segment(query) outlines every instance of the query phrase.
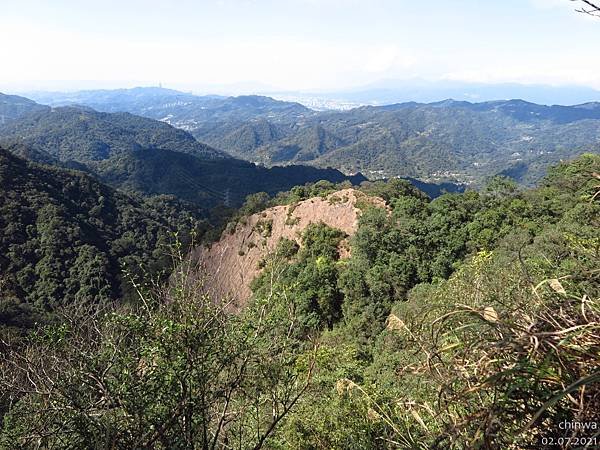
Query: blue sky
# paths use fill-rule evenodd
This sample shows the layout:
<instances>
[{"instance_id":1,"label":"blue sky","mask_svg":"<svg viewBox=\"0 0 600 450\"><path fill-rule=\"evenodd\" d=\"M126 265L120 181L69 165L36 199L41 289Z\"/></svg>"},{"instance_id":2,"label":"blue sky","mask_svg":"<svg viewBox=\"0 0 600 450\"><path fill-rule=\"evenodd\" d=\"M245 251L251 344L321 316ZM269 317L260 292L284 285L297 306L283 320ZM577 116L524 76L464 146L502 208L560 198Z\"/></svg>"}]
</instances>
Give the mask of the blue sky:
<instances>
[{"instance_id":1,"label":"blue sky","mask_svg":"<svg viewBox=\"0 0 600 450\"><path fill-rule=\"evenodd\" d=\"M235 0L101 0L0 0L0 58L3 62L0 74L0 91L129 86L162 82L165 86L202 92L214 91L225 86L241 89L330 90L363 85L385 79L445 79L484 82L511 82L553 84L579 84L600 89L600 21L574 12L575 4L569 0Z\"/></svg>"}]
</instances>

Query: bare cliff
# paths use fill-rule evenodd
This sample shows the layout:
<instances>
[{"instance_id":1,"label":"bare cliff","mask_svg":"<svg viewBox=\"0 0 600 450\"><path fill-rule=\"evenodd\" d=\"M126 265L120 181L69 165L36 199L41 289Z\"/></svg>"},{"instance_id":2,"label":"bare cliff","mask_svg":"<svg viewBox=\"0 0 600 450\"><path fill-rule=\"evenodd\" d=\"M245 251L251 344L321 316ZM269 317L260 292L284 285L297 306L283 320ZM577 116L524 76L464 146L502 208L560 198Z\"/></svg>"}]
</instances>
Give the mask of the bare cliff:
<instances>
[{"instance_id":1,"label":"bare cliff","mask_svg":"<svg viewBox=\"0 0 600 450\"><path fill-rule=\"evenodd\" d=\"M241 307L251 296L250 284L255 277L261 273L260 261L274 251L282 238L295 240L299 245L302 233L309 224L322 222L327 225L341 230L349 236L353 235L357 228L361 210L357 205L358 202L368 202L376 206L385 207L383 199L370 197L354 189L344 189L331 194L324 198L320 197L311 198L292 205L277 206L245 218L237 223L235 227L224 231L220 239L209 247L198 247L191 256L198 261L205 290L216 298L230 299L235 307Z\"/></svg>"}]
</instances>

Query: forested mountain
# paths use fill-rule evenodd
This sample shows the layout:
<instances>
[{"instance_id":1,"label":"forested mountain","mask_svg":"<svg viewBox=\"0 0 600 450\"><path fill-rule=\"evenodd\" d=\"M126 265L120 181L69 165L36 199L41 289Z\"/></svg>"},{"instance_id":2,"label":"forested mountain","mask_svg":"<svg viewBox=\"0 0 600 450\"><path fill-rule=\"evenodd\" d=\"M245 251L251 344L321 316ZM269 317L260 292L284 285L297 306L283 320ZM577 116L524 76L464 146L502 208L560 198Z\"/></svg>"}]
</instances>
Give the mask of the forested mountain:
<instances>
[{"instance_id":1,"label":"forested mountain","mask_svg":"<svg viewBox=\"0 0 600 450\"><path fill-rule=\"evenodd\" d=\"M297 166L268 169L240 160L198 142L189 134L166 123L125 113L101 113L85 107L61 107L33 113L0 127L0 142L19 155L41 162L61 165L87 171L113 187L150 195L169 194L194 203L207 210L219 204L240 205L248 194L261 191L273 194L297 185L324 179L338 183L346 179L359 183L364 177L347 177L337 170Z\"/></svg>"},{"instance_id":2,"label":"forested mountain","mask_svg":"<svg viewBox=\"0 0 600 450\"><path fill-rule=\"evenodd\" d=\"M389 448L442 449L548 448L547 442L580 442L582 447L596 448L597 430L564 425L576 423L597 424L600 409L599 300L600 156L589 154L553 168L537 188L524 190L506 179L496 178L484 189L430 199L405 180L368 183L357 190L339 191L327 183L296 188L274 200L281 206L261 212L270 202L262 195L251 197L223 238L240 246L229 250L229 261L252 252L254 278L251 296L241 310L231 311L230 298L208 297L194 260L178 259L168 286L139 293L142 305L100 314L86 309L69 321L39 328L29 341L0 341L0 413L3 417L0 446L9 449L51 447L96 448L255 448L379 450ZM301 236L284 232L318 211L337 211L340 207L352 213L334 229L335 217L302 225ZM55 221L42 219L40 244L51 256L69 249L53 247ZM38 167L6 155L15 167L10 171ZM69 185L62 180L56 190L69 193ZM283 235L274 248L274 232Z\"/></svg>"},{"instance_id":3,"label":"forested mountain","mask_svg":"<svg viewBox=\"0 0 600 450\"><path fill-rule=\"evenodd\" d=\"M374 107L362 107L343 112L315 112L295 103L280 102L266 97L203 97L157 88L138 88L118 91L93 91L71 94L38 96L39 100L57 104L76 102L111 111L126 111L165 121L191 132L198 140L237 157L269 166L300 163L323 167L334 167L346 173L362 172L371 178L411 177L426 181L457 181L481 185L487 177L500 173L508 175L525 184L532 184L542 176L549 165L585 152L598 152L600 147L600 103L589 103L573 106L545 106L518 100L496 101L477 103L450 100L427 104L413 102Z\"/></svg>"},{"instance_id":4,"label":"forested mountain","mask_svg":"<svg viewBox=\"0 0 600 450\"><path fill-rule=\"evenodd\" d=\"M30 99L14 95L8 95L0 93L0 126L14 119L34 111L47 110L48 107L38 104L31 100Z\"/></svg>"},{"instance_id":5,"label":"forested mountain","mask_svg":"<svg viewBox=\"0 0 600 450\"><path fill-rule=\"evenodd\" d=\"M46 108L41 111L26 115L2 127L0 133L1 139L19 141L28 146L40 150L44 150L61 161L76 161L82 163L105 160L118 157L131 152L143 152L151 149L176 151L207 159L228 157L228 155L200 143L187 133L162 122L125 113L102 113L86 107L63 107L61 108Z\"/></svg>"},{"instance_id":6,"label":"forested mountain","mask_svg":"<svg viewBox=\"0 0 600 450\"><path fill-rule=\"evenodd\" d=\"M600 293L598 231L600 224L600 156L587 154L572 162L554 167L537 189L522 191L506 179L495 179L481 192L446 195L431 201L402 180L364 185L362 193L384 199L389 209L363 201L358 227L353 233L316 222L304 229L299 246L293 239L281 239L276 251L262 245L252 246L252 239L262 240L277 229L272 209L240 223L241 236L223 234L223 242L241 244L239 260L249 252L263 251L259 277L252 282L255 304L280 312L280 319L294 312L296 342L306 350L301 357L308 358L316 335L320 336L314 385L274 437L272 443L295 448L544 448L541 443L558 436L583 437L578 431L557 431L562 420L597 420L600 385L598 381L598 301ZM288 215L293 220L297 208L305 203L300 189L287 197ZM322 197L333 208L344 201L340 192ZM572 402L566 393L577 391L578 402ZM259 221L273 219L272 228Z\"/></svg>"},{"instance_id":7,"label":"forested mountain","mask_svg":"<svg viewBox=\"0 0 600 450\"><path fill-rule=\"evenodd\" d=\"M75 303L100 302L131 297L133 289L125 273L135 276L155 274L169 263L168 247L173 241L172 233L179 232L182 239L188 243L191 230L201 231L200 210L168 196L143 199L124 195L80 172L27 162L0 147L0 327L28 327L59 307Z\"/></svg>"},{"instance_id":8,"label":"forested mountain","mask_svg":"<svg viewBox=\"0 0 600 450\"><path fill-rule=\"evenodd\" d=\"M168 89L147 87L129 89L86 91L70 93L32 93L30 97L41 103L53 106L84 105L103 112L126 112L168 122L180 128L192 130L207 121L214 122L239 122L263 118L274 120L296 120L314 112L297 103L278 101L268 97L254 95L234 97L227 97L210 95L200 96Z\"/></svg>"},{"instance_id":9,"label":"forested mountain","mask_svg":"<svg viewBox=\"0 0 600 450\"><path fill-rule=\"evenodd\" d=\"M200 139L218 148L224 148L228 144L228 150L239 156L268 164L278 164L299 162L335 167L347 172L360 171L371 177L409 176L425 180L455 180L480 183L486 177L503 172L524 183L530 184L540 178L549 164L573 157L585 151L600 151L600 104L589 104L572 107L553 106L549 107L518 101L492 102L481 104L448 101L434 104L406 104L358 108L347 112L323 113L299 125L285 127L280 124L270 143L264 140L253 146L253 134L246 131L251 124L246 124L219 138L198 129L193 133ZM236 146L231 145L232 140L238 141Z\"/></svg>"}]
</instances>

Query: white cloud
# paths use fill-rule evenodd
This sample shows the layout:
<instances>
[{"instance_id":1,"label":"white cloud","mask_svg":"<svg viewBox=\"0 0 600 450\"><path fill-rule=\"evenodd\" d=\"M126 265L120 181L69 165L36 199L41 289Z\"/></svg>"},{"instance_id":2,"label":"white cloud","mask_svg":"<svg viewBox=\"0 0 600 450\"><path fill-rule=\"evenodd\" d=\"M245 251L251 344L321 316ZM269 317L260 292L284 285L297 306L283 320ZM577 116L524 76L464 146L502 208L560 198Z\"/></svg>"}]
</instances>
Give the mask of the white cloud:
<instances>
[{"instance_id":1,"label":"white cloud","mask_svg":"<svg viewBox=\"0 0 600 450\"><path fill-rule=\"evenodd\" d=\"M24 24L14 24L0 28L0 41L13 43L0 47L0 60L11 62L4 65L1 76L4 82L25 84L38 80L95 80L109 82L119 80L157 80L178 85L227 84L247 80L259 80L263 83L282 89L297 88L335 87L362 81L361 74L383 72L397 66L409 64L412 59L403 56L395 46L362 45L356 46L306 39L295 39L283 36L276 38L255 38L244 42L214 38L187 41L178 39L157 39L153 41L120 41L110 37L102 38L83 37L59 30L43 30Z\"/></svg>"},{"instance_id":2,"label":"white cloud","mask_svg":"<svg viewBox=\"0 0 600 450\"><path fill-rule=\"evenodd\" d=\"M127 81L139 83L162 83L182 88L256 81L277 89L335 89L370 83L386 78L446 78L493 82L508 81L587 84L600 87L600 59L594 57L600 31L600 18L592 24L582 23L578 17L589 18L573 11L575 4L567 0L528 0L515 6L512 2L482 2L474 11L466 9L459 14L445 2L431 12L414 2L394 0L183 0L180 8L161 7L138 19L139 11L126 1L132 11L119 9L116 0L104 0L96 13L88 7L53 12L54 17L46 18L43 11L21 7L21 2L33 4L40 0L21 0L13 4L14 13L0 15L0 58L4 63L0 72L0 86L41 86L37 81L95 80L108 87Z\"/></svg>"}]
</instances>

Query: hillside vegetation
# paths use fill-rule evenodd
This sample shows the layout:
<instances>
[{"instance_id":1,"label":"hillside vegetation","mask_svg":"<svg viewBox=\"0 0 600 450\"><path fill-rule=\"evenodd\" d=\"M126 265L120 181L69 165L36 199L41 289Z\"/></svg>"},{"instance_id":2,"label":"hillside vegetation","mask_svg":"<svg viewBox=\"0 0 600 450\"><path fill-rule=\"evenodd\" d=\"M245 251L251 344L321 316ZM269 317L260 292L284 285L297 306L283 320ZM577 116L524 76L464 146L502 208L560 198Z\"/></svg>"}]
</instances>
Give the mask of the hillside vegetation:
<instances>
[{"instance_id":1,"label":"hillside vegetation","mask_svg":"<svg viewBox=\"0 0 600 450\"><path fill-rule=\"evenodd\" d=\"M7 140L11 138L18 140L31 147L47 151L51 155L62 161L74 160L82 163L107 159L134 151L173 150L203 158L223 158L227 155L198 142L190 135L165 123L125 113L108 114L81 107L66 107L47 109L23 116L2 128L2 135Z\"/></svg>"},{"instance_id":2,"label":"hillside vegetation","mask_svg":"<svg viewBox=\"0 0 600 450\"><path fill-rule=\"evenodd\" d=\"M191 232L201 233L205 228L199 220L199 209L168 196L141 199L120 193L82 173L28 162L0 148L0 330L7 328L21 329L31 327L37 321L45 321L52 312L65 305L93 303L99 304L120 300L135 300L131 280L150 274L156 275L169 267L168 248L174 241L174 233L178 232L181 239L189 244Z\"/></svg>"},{"instance_id":3,"label":"hillside vegetation","mask_svg":"<svg viewBox=\"0 0 600 450\"><path fill-rule=\"evenodd\" d=\"M192 133L201 140L238 156L269 165L300 162L320 166L332 166L349 173L360 171L369 177L379 178L396 176L411 177L432 181L451 180L481 184L491 176L502 173L510 176L523 184L532 184L543 176L547 167L564 159L570 159L584 152L597 152L600 139L600 108L597 103L571 107L548 107L515 100L477 104L450 101L431 104L410 103L377 107L364 107L345 112L323 113L292 125L271 124L270 133L265 133L266 123L257 121L232 128L215 136L200 128Z\"/></svg>"},{"instance_id":4,"label":"hillside vegetation","mask_svg":"<svg viewBox=\"0 0 600 450\"><path fill-rule=\"evenodd\" d=\"M10 121L35 111L46 110L47 106L40 105L30 99L14 95L8 95L0 93L0 125L4 125Z\"/></svg>"},{"instance_id":5,"label":"hillside vegetation","mask_svg":"<svg viewBox=\"0 0 600 450\"><path fill-rule=\"evenodd\" d=\"M598 423L600 407L600 240L600 156L587 154L574 161L556 166L536 189L520 190L509 180L496 178L483 191L444 195L432 201L404 180L372 183L362 188L366 194L384 199L389 209L363 204L357 230L350 239L350 255L339 252L346 233L318 222L304 228L299 244L284 238L262 263L262 273L253 283L253 298L241 312L231 315L229 299L212 298L203 292L195 263L182 255L169 284L159 289L140 289L142 305L124 310L65 311L63 324L40 328L30 340L3 341L4 351L0 360L0 404L5 413L0 443L5 448L281 448L304 449L457 448L548 448L554 441L560 447L596 447L597 431L562 427L563 423ZM278 199L291 204L307 193L299 189ZM260 198L245 206L248 214L260 211Z\"/></svg>"},{"instance_id":6,"label":"hillside vegetation","mask_svg":"<svg viewBox=\"0 0 600 450\"><path fill-rule=\"evenodd\" d=\"M0 143L18 155L40 162L86 171L107 184L125 191L151 195L174 195L183 200L194 203L209 215L211 209L217 206L239 207L249 194L263 191L273 195L299 185L324 179L334 182L350 180L358 184L366 178L360 176L348 177L336 170L302 166L284 167L269 169L236 159L198 142L188 133L162 122L124 113L100 113L88 108L65 107L45 110L29 114L0 127Z\"/></svg>"},{"instance_id":7,"label":"hillside vegetation","mask_svg":"<svg viewBox=\"0 0 600 450\"><path fill-rule=\"evenodd\" d=\"M374 197L369 197L357 190L346 185L344 189L330 183L320 182L311 186L294 188L288 195L283 194L273 199L260 194L250 196L242 209L237 220L230 222L218 241L212 243L208 246L201 246L192 253L191 257L198 260L205 289L214 297L231 298L232 306L241 307L246 305L251 296L251 283L262 270L267 257L276 250L281 240L285 240L290 247L297 247L301 242L301 236L307 228L316 223L322 223L340 230L344 236L351 236L357 230L360 213L359 205L374 204L384 207L383 201ZM250 215L253 210L270 205L273 206Z\"/></svg>"},{"instance_id":8,"label":"hillside vegetation","mask_svg":"<svg viewBox=\"0 0 600 450\"><path fill-rule=\"evenodd\" d=\"M137 88L129 90L103 91L87 91L71 94L48 94L35 97L40 101L55 105L80 103L105 111L124 111L164 121L190 132L199 140L242 159L267 165L306 164L321 167L333 167L346 173L360 172L371 178L410 177L432 182L451 181L468 182L481 188L492 175L504 174L530 187L542 177L549 166L587 152L598 153L600 138L600 106L597 102L571 106L548 106L517 100L494 101L479 103L448 100L429 104L412 102L373 107L362 107L342 112L328 111L320 112L312 111L296 103L278 101L267 97L253 96L230 97L200 96L159 88Z\"/></svg>"}]
</instances>

